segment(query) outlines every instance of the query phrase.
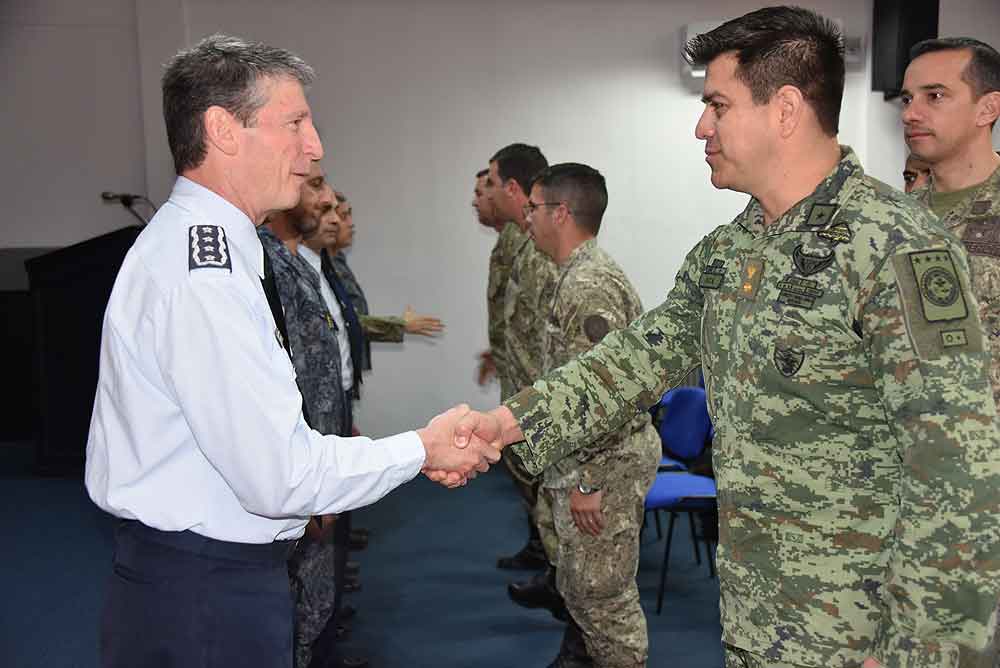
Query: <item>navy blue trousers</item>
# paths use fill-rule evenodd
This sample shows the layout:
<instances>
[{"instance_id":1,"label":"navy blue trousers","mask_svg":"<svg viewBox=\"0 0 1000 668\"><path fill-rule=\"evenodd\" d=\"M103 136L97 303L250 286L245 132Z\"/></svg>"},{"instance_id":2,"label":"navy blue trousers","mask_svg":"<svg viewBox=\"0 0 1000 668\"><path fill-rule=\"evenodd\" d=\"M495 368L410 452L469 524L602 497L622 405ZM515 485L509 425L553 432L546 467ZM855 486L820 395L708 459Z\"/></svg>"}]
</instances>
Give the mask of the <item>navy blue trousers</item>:
<instances>
[{"instance_id":1,"label":"navy blue trousers","mask_svg":"<svg viewBox=\"0 0 1000 668\"><path fill-rule=\"evenodd\" d=\"M161 532L133 521L121 521L116 532L116 551L102 618L100 641L101 666L107 668L292 668L293 608L286 563L293 544L289 542L255 545L218 541L189 532Z\"/></svg>"}]
</instances>

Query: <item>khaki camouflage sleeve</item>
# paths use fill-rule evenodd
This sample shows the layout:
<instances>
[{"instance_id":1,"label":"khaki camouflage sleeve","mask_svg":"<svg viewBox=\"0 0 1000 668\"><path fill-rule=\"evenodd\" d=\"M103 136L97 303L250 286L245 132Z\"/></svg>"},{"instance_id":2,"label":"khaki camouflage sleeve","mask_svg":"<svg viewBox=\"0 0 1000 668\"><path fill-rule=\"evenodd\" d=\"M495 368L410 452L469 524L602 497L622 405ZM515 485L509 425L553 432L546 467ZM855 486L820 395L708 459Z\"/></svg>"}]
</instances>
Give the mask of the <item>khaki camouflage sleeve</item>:
<instances>
[{"instance_id":1,"label":"khaki camouflage sleeve","mask_svg":"<svg viewBox=\"0 0 1000 668\"><path fill-rule=\"evenodd\" d=\"M561 365L586 352L606 338L609 333L628 327L627 305L623 304L619 292L612 284L590 284L574 290L567 297L568 305L563 311L565 322L561 324L561 329L566 335L563 348L566 354L555 363ZM581 482L592 488L603 489L605 475L620 454L615 448L607 448L606 439L597 439L581 446L576 454L581 463ZM621 427L622 434L614 434L609 437L613 442L619 440L631 431L631 420Z\"/></svg>"},{"instance_id":2,"label":"khaki camouflage sleeve","mask_svg":"<svg viewBox=\"0 0 1000 668\"><path fill-rule=\"evenodd\" d=\"M711 249L710 235L689 253L665 302L642 316L625 329L611 333L599 344L569 363L547 375L505 402L518 421L526 440L511 447L531 473L537 475L552 463L583 446L621 427L641 410L655 403L666 389L679 383L688 371L700 363L700 325L704 298L698 283L704 254Z\"/></svg>"},{"instance_id":3,"label":"khaki camouflage sleeve","mask_svg":"<svg viewBox=\"0 0 1000 668\"><path fill-rule=\"evenodd\" d=\"M359 320L364 334L369 341L399 343L404 340L405 328L405 321L402 317L394 316L375 316L358 314Z\"/></svg>"},{"instance_id":4,"label":"khaki camouflage sleeve","mask_svg":"<svg viewBox=\"0 0 1000 668\"><path fill-rule=\"evenodd\" d=\"M873 655L888 668L979 667L993 631L1000 565L1000 450L995 407L987 374L988 358L975 300L968 288L969 269L964 253L944 242L936 248L896 253L873 275L862 316L864 336L869 339L872 370L898 449L898 515L893 533L882 550L887 561L885 582L880 593L883 609Z\"/></svg>"}]
</instances>

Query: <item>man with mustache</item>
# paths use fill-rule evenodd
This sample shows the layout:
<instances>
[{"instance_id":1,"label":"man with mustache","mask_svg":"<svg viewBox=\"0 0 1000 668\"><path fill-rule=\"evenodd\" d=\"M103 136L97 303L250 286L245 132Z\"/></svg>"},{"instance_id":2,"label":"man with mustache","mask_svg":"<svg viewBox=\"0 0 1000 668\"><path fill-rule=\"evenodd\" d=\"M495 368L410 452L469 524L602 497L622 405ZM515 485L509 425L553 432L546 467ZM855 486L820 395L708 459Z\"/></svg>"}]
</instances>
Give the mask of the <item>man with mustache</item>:
<instances>
[{"instance_id":1,"label":"man with mustache","mask_svg":"<svg viewBox=\"0 0 1000 668\"><path fill-rule=\"evenodd\" d=\"M685 45L690 62L708 66L696 136L704 142L713 185L752 195L744 212L703 239L687 256L664 303L489 413L471 413L456 430L459 447L468 433L510 445L529 470L535 472L624 424L700 363L704 371L708 405L716 430L713 458L718 487L720 607L727 668L981 666L988 660L1000 574L1000 442L984 337L964 247L919 203L865 175L856 154L836 141L845 75L842 38L833 23L801 7L767 7L728 22ZM454 484L454 476L432 473L435 479Z\"/></svg>"}]
</instances>

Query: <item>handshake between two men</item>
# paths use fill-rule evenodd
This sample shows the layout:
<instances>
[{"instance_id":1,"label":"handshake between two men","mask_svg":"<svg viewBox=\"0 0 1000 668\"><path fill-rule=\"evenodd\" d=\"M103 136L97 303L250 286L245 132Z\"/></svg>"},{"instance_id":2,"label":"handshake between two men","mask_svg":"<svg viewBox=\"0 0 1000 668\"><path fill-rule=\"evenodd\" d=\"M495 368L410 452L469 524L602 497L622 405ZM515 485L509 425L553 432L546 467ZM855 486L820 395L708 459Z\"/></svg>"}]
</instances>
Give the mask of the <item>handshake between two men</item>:
<instances>
[{"instance_id":1,"label":"handshake between two men","mask_svg":"<svg viewBox=\"0 0 1000 668\"><path fill-rule=\"evenodd\" d=\"M503 447L524 439L521 430L509 409L503 406L486 413L471 410L468 405L461 404L433 418L425 428L416 430L426 449L426 459L422 472L430 479L450 488L463 486L480 472L487 472L489 465L499 461Z\"/></svg>"}]
</instances>

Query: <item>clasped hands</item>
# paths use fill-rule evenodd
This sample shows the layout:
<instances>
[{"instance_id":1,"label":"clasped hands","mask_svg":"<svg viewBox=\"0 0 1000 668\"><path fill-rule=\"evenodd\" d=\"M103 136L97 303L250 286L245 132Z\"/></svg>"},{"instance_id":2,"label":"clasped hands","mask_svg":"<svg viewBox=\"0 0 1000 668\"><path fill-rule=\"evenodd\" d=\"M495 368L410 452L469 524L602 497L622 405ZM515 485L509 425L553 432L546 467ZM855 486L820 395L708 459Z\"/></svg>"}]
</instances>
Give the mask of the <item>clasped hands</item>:
<instances>
[{"instance_id":1,"label":"clasped hands","mask_svg":"<svg viewBox=\"0 0 1000 668\"><path fill-rule=\"evenodd\" d=\"M425 428L416 430L425 447L426 457L422 472L430 479L450 488L462 486L500 460L502 447L499 421L487 414L472 411L468 405L461 404L433 418Z\"/></svg>"}]
</instances>

